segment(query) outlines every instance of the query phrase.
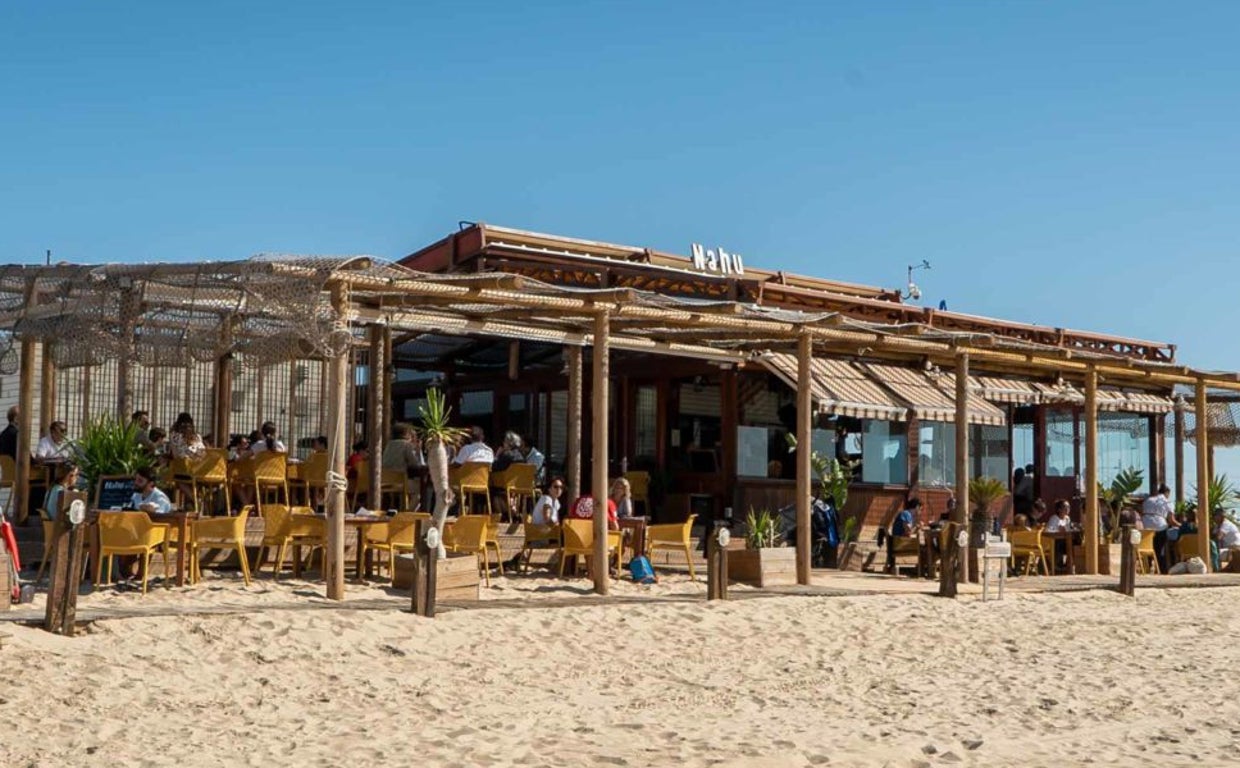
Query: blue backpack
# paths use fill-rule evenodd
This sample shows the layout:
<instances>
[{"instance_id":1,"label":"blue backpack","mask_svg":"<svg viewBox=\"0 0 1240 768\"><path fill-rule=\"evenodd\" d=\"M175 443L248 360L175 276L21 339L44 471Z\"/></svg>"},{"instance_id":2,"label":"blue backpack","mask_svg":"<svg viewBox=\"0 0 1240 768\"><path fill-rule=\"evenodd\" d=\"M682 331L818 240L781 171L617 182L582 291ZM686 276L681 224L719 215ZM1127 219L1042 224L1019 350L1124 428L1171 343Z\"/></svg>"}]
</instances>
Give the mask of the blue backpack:
<instances>
[{"instance_id":1,"label":"blue backpack","mask_svg":"<svg viewBox=\"0 0 1240 768\"><path fill-rule=\"evenodd\" d=\"M657 579L650 561L644 556L637 556L632 559L628 565L631 577L635 583L646 584L651 584L656 583Z\"/></svg>"}]
</instances>

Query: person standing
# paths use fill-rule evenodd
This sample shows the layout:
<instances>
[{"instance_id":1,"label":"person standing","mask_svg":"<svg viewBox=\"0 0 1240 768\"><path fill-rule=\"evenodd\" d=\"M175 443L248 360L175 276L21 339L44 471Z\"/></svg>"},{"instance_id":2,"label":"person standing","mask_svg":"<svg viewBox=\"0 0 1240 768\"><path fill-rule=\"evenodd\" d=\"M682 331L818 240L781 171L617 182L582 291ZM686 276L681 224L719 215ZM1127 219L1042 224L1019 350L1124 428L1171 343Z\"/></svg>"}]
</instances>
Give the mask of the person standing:
<instances>
[{"instance_id":1,"label":"person standing","mask_svg":"<svg viewBox=\"0 0 1240 768\"><path fill-rule=\"evenodd\" d=\"M18 433L17 423L19 414L19 407L15 405L8 409L7 416L7 425L0 433L0 455L6 455L15 460L17 455Z\"/></svg>"},{"instance_id":2,"label":"person standing","mask_svg":"<svg viewBox=\"0 0 1240 768\"><path fill-rule=\"evenodd\" d=\"M1168 540L1168 530L1178 526L1170 496L1170 488L1162 483L1155 494L1150 495L1142 504L1142 529L1155 531L1153 545L1161 573L1166 573L1168 568L1167 546Z\"/></svg>"}]
</instances>

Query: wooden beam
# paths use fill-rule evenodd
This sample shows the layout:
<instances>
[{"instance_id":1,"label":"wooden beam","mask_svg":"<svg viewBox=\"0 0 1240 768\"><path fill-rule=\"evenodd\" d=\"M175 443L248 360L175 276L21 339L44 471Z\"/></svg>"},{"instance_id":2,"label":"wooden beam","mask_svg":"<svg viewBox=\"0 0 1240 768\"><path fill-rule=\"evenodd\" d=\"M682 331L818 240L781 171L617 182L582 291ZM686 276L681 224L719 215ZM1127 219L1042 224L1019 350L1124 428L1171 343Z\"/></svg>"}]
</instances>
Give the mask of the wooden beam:
<instances>
[{"instance_id":1,"label":"wooden beam","mask_svg":"<svg viewBox=\"0 0 1240 768\"><path fill-rule=\"evenodd\" d=\"M796 396L796 424L797 448L795 453L796 471L796 562L797 584L808 586L811 582L812 555L811 526L812 470L811 458L812 442L811 428L813 415L812 408L812 335L804 332L798 337L798 384ZM706 531L710 532L710 522L706 521Z\"/></svg>"},{"instance_id":2,"label":"wooden beam","mask_svg":"<svg viewBox=\"0 0 1240 768\"><path fill-rule=\"evenodd\" d=\"M594 561L592 565L595 592L600 595L607 595L609 590L608 537L608 463L609 327L609 313L605 310L596 315L594 327L592 386L592 403L593 409L592 432L593 443L592 458L592 493L594 504Z\"/></svg>"},{"instance_id":3,"label":"wooden beam","mask_svg":"<svg viewBox=\"0 0 1240 768\"><path fill-rule=\"evenodd\" d=\"M1085 574L1096 575L1099 571L1099 544L1098 439L1097 371L1091 367L1086 371L1084 417L1086 427L1085 440L1085 508L1083 516L1083 545L1085 552Z\"/></svg>"},{"instance_id":4,"label":"wooden beam","mask_svg":"<svg viewBox=\"0 0 1240 768\"><path fill-rule=\"evenodd\" d=\"M1207 408L1207 388L1205 380L1199 379L1196 384L1195 400L1197 429L1196 435L1197 483L1197 521L1199 549L1198 555L1205 565L1207 574L1212 566L1210 554L1211 509L1209 507L1208 491L1211 479L1210 456L1211 448L1208 432L1209 416Z\"/></svg>"},{"instance_id":5,"label":"wooden beam","mask_svg":"<svg viewBox=\"0 0 1240 768\"><path fill-rule=\"evenodd\" d=\"M567 419L568 425L565 463L567 491L565 507L572 504L581 494L581 449L582 427L582 348L575 346L565 347L568 382L567 397Z\"/></svg>"},{"instance_id":6,"label":"wooden beam","mask_svg":"<svg viewBox=\"0 0 1240 768\"><path fill-rule=\"evenodd\" d=\"M1173 414L1174 418L1174 452L1175 474L1175 497L1178 502L1186 502L1185 482L1184 449L1186 427L1185 423L1184 404L1178 400Z\"/></svg>"},{"instance_id":7,"label":"wooden beam","mask_svg":"<svg viewBox=\"0 0 1240 768\"><path fill-rule=\"evenodd\" d=\"M296 456L297 444L296 395L299 383L297 379L299 361L295 359L286 362L287 374L287 395L285 437L290 456Z\"/></svg>"},{"instance_id":8,"label":"wooden beam","mask_svg":"<svg viewBox=\"0 0 1240 768\"><path fill-rule=\"evenodd\" d=\"M88 365L82 367L80 381L80 424L83 429L90 423L91 412L92 370L94 366Z\"/></svg>"},{"instance_id":9,"label":"wooden beam","mask_svg":"<svg viewBox=\"0 0 1240 768\"><path fill-rule=\"evenodd\" d=\"M368 364L369 373L366 391L367 423L370 482L370 498L368 502L371 509L381 509L382 454L384 446L383 431L385 420L381 393L383 361L383 327L373 324L367 328L369 341Z\"/></svg>"},{"instance_id":10,"label":"wooden beam","mask_svg":"<svg viewBox=\"0 0 1240 768\"><path fill-rule=\"evenodd\" d=\"M34 432L33 399L35 383L35 342L28 339L22 339L20 348L18 412L18 435L15 485L11 492L12 500L10 514L15 521L25 521L29 509L31 469L31 452L37 443ZM6 595L0 595L0 599L7 599Z\"/></svg>"},{"instance_id":11,"label":"wooden beam","mask_svg":"<svg viewBox=\"0 0 1240 768\"><path fill-rule=\"evenodd\" d=\"M510 340L508 344L508 378L513 381L518 380L520 373L520 340Z\"/></svg>"},{"instance_id":12,"label":"wooden beam","mask_svg":"<svg viewBox=\"0 0 1240 768\"><path fill-rule=\"evenodd\" d=\"M52 357L53 346L52 342L44 341L41 345L40 404L39 411L40 434L45 434L49 432L51 423L57 419L55 412L56 388L56 372Z\"/></svg>"},{"instance_id":13,"label":"wooden beam","mask_svg":"<svg viewBox=\"0 0 1240 768\"><path fill-rule=\"evenodd\" d=\"M336 352L330 360L328 385L328 415L327 434L329 445L330 471L335 478L343 478L345 474L345 462L349 449L346 427L346 391L352 345ZM346 490L337 483L329 482L325 505L327 516L327 545L325 553L325 570L326 594L329 599L341 600L345 597L344 559L345 531L344 519ZM334 330L338 333L347 333L345 314L348 302L348 290L343 284L335 284L331 290L331 304L334 316Z\"/></svg>"},{"instance_id":14,"label":"wooden beam","mask_svg":"<svg viewBox=\"0 0 1240 768\"><path fill-rule=\"evenodd\" d=\"M955 390L955 492L957 503L957 516L962 525L961 530L970 531L970 550L981 543L973 539L969 518L973 512L969 496L969 432L968 409L969 353L962 353L956 357ZM958 572L960 581L966 581L978 575L969 573L975 560L967 555L958 559ZM910 442L910 454L914 451Z\"/></svg>"},{"instance_id":15,"label":"wooden beam","mask_svg":"<svg viewBox=\"0 0 1240 768\"><path fill-rule=\"evenodd\" d=\"M221 340L221 348L226 351L216 359L214 369L215 398L214 431L215 442L219 446L226 447L231 435L232 391L234 362L231 350L234 339L233 334L238 319L234 316L227 316L220 327ZM190 378L187 369L186 386L186 397L188 403Z\"/></svg>"}]
</instances>

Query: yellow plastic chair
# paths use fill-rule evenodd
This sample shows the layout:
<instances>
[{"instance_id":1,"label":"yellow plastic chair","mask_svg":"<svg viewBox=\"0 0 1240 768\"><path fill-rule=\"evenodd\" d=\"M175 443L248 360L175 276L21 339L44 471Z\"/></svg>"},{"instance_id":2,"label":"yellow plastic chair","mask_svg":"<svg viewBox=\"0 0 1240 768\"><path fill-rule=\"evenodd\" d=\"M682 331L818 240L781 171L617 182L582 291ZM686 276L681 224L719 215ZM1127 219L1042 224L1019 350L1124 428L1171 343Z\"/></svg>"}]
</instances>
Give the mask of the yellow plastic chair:
<instances>
[{"instance_id":1,"label":"yellow plastic chair","mask_svg":"<svg viewBox=\"0 0 1240 768\"><path fill-rule=\"evenodd\" d=\"M490 483L492 487L500 490L504 493L509 509L519 510L520 519L525 519L532 509L537 500L539 491L535 485L535 465L523 463L513 463L504 470L490 474Z\"/></svg>"},{"instance_id":2,"label":"yellow plastic chair","mask_svg":"<svg viewBox=\"0 0 1240 768\"><path fill-rule=\"evenodd\" d=\"M453 533L452 552L472 553L480 557L480 565L486 585L490 587L489 574L490 568L487 541L487 534L490 523L489 517L481 515L471 515L458 518L453 527Z\"/></svg>"},{"instance_id":3,"label":"yellow plastic chair","mask_svg":"<svg viewBox=\"0 0 1240 768\"><path fill-rule=\"evenodd\" d=\"M1039 527L1029 530L1021 530L1017 529L1009 530L1008 539L1011 546L1011 566L1017 570L1017 564L1022 557L1025 562L1023 575L1029 575L1030 571L1037 567L1041 568L1043 575L1050 575L1049 566L1049 560L1042 539L1043 527Z\"/></svg>"},{"instance_id":4,"label":"yellow plastic chair","mask_svg":"<svg viewBox=\"0 0 1240 768\"><path fill-rule=\"evenodd\" d=\"M522 572L528 572L530 560L534 549L559 549L561 545L561 527L557 524L539 525L527 522L523 527L524 540L522 549L519 556L519 566Z\"/></svg>"},{"instance_id":5,"label":"yellow plastic chair","mask_svg":"<svg viewBox=\"0 0 1240 768\"><path fill-rule=\"evenodd\" d=\"M326 547L325 521L314 515L308 507L291 508L280 503L259 506L264 523L264 534L252 570L257 575L265 562L265 556L271 548L276 548L277 553L272 577L277 579L282 570L286 554L291 546L304 546L312 549ZM300 564L296 562L294 572L299 573Z\"/></svg>"},{"instance_id":6,"label":"yellow plastic chair","mask_svg":"<svg viewBox=\"0 0 1240 768\"><path fill-rule=\"evenodd\" d=\"M364 563L366 550L373 549L387 553L389 576L393 576L396 556L399 552L410 552L414 551L417 520L431 518L429 513L401 511L384 523L378 523L367 526L363 529L363 535L359 545L363 547L361 558Z\"/></svg>"},{"instance_id":7,"label":"yellow plastic chair","mask_svg":"<svg viewBox=\"0 0 1240 768\"><path fill-rule=\"evenodd\" d=\"M39 568L36 575L36 583L40 580L45 570L50 566L50 562L56 529L56 523L45 509L40 508L38 512L41 518L43 534L43 552Z\"/></svg>"},{"instance_id":8,"label":"yellow plastic chair","mask_svg":"<svg viewBox=\"0 0 1240 768\"><path fill-rule=\"evenodd\" d=\"M564 521L562 528L563 537L560 552L559 576L563 577L564 565L568 556L582 556L589 559L594 555L593 541L594 533L593 520L569 519ZM620 565L621 531L608 531L608 538L607 549L609 556L614 558L615 567L619 569Z\"/></svg>"},{"instance_id":9,"label":"yellow plastic chair","mask_svg":"<svg viewBox=\"0 0 1240 768\"><path fill-rule=\"evenodd\" d=\"M456 488L462 511L469 510L471 506L472 497L479 494L483 496L486 502L486 512L488 516L492 513L489 488L490 480L490 464L485 462L467 462L463 464L451 467L449 471L449 481L451 486Z\"/></svg>"},{"instance_id":10,"label":"yellow plastic chair","mask_svg":"<svg viewBox=\"0 0 1240 768\"><path fill-rule=\"evenodd\" d=\"M1143 574L1148 574L1151 569L1154 574L1160 574L1160 569L1153 542L1156 532L1152 530L1141 530L1141 539L1136 550L1137 564L1138 571Z\"/></svg>"},{"instance_id":11,"label":"yellow plastic chair","mask_svg":"<svg viewBox=\"0 0 1240 768\"><path fill-rule=\"evenodd\" d=\"M251 580L248 559L245 550L246 522L252 510L252 506L246 505L236 517L217 518L193 521L191 530L192 534L189 551L192 566L191 581L197 581L201 579L200 560L200 550L204 549L233 550L237 552L245 584L249 587Z\"/></svg>"},{"instance_id":12,"label":"yellow plastic chair","mask_svg":"<svg viewBox=\"0 0 1240 768\"><path fill-rule=\"evenodd\" d=\"M151 554L166 544L167 526L154 524L145 512L101 512L98 517L99 555L95 573L95 585L103 585L104 560L108 561L106 569L110 579L114 555L142 555L142 594L147 594ZM170 579L169 558L164 556L165 580Z\"/></svg>"},{"instance_id":13,"label":"yellow plastic chair","mask_svg":"<svg viewBox=\"0 0 1240 768\"><path fill-rule=\"evenodd\" d=\"M232 515L229 475L228 477L227 449L207 449L202 457L188 466L192 490L194 507L202 514L206 513L200 503L200 489L216 492L222 491L225 499L227 514Z\"/></svg>"},{"instance_id":14,"label":"yellow plastic chair","mask_svg":"<svg viewBox=\"0 0 1240 768\"><path fill-rule=\"evenodd\" d=\"M1175 545L1178 556L1177 562L1183 562L1195 557L1199 557L1199 533L1186 533L1180 535Z\"/></svg>"},{"instance_id":15,"label":"yellow plastic chair","mask_svg":"<svg viewBox=\"0 0 1240 768\"><path fill-rule=\"evenodd\" d=\"M310 454L301 465L298 482L304 490L306 505L316 507L320 493L325 493L327 485L326 478L329 467L329 457L327 451L317 451Z\"/></svg>"},{"instance_id":16,"label":"yellow plastic chair","mask_svg":"<svg viewBox=\"0 0 1240 768\"><path fill-rule=\"evenodd\" d=\"M286 505L290 502L287 475L287 454L271 451L263 451L253 457L250 469L251 473L251 479L255 487L255 501L262 506L264 489L283 491L283 501Z\"/></svg>"},{"instance_id":17,"label":"yellow plastic chair","mask_svg":"<svg viewBox=\"0 0 1240 768\"><path fill-rule=\"evenodd\" d=\"M624 478L629 481L630 491L630 497L633 507L633 514L637 514L636 508L638 503L642 504L642 515L650 515L649 493L650 473L643 471L631 471L624 474Z\"/></svg>"},{"instance_id":18,"label":"yellow plastic chair","mask_svg":"<svg viewBox=\"0 0 1240 768\"><path fill-rule=\"evenodd\" d=\"M685 554L691 580L695 579L695 574L692 556L691 529L697 515L690 515L684 523L653 525L646 528L647 554L648 558L657 549L666 549L679 551Z\"/></svg>"}]
</instances>

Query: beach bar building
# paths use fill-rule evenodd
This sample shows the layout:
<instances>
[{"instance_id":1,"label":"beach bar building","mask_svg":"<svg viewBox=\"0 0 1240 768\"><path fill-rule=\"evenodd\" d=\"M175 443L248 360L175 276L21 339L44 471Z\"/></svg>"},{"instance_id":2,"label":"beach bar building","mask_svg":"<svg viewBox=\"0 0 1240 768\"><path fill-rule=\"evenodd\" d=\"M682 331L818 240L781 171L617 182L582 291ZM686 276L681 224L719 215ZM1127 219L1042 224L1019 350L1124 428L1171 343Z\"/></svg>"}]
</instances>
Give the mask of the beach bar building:
<instances>
[{"instance_id":1,"label":"beach bar building","mask_svg":"<svg viewBox=\"0 0 1240 768\"><path fill-rule=\"evenodd\" d=\"M606 492L609 477L644 472L648 511L657 521L736 519L752 508L796 507L798 580L809 583L810 450L789 451L787 438L858 465L845 512L866 528L887 524L909 494L921 495L936 516L950 495L965 498L969 477L991 476L1010 483L1015 468L1033 464L1036 496L1072 500L1085 532L1085 571L1098 572L1098 483L1131 466L1143 470L1151 488L1170 477L1183 499L1187 472L1204 500L1209 472L1208 432L1184 424L1208 424L1213 392L1240 391L1240 376L1189 369L1177 362L1172 344L996 320L906 304L899 292L788 274L714 246L693 245L690 256L464 222L458 230L394 263L366 257L259 257L237 262L89 266L5 266L0 273L0 399L20 404L19 433L30 448L53 419L67 422L71 435L93 416L147 409L158 424L187 409L216 441L274 420L296 452L306 453L312 436L327 435L337 473L352 442L364 439L377 456L392 421L414 421L430 387L445 390L461 424L482 425L492 442L511 429L539 448L573 494ZM330 493L328 595L343 595L343 490ZM32 494L29 450L19 450L12 479L18 509ZM1197 467L1184 467L1183 441L1197 442ZM607 569L597 568L596 588L606 591Z\"/></svg>"}]
</instances>

